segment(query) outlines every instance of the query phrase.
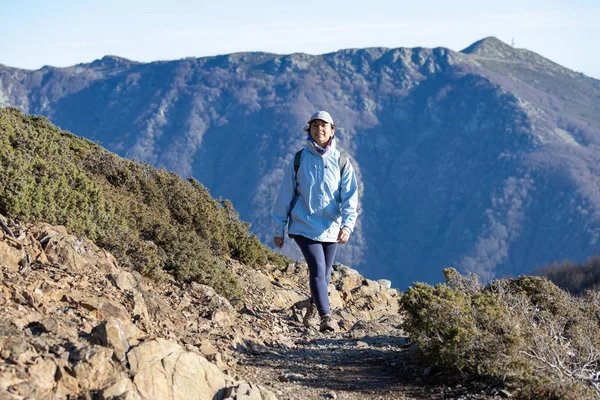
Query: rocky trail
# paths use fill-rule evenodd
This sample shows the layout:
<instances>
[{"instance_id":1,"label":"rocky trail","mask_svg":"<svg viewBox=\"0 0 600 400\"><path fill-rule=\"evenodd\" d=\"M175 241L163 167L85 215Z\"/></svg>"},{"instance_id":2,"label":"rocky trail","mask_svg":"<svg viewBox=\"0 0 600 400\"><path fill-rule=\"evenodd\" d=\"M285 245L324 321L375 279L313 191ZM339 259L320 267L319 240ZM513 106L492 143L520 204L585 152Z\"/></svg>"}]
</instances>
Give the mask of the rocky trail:
<instances>
[{"instance_id":1,"label":"rocky trail","mask_svg":"<svg viewBox=\"0 0 600 400\"><path fill-rule=\"evenodd\" d=\"M331 335L309 334L307 338L301 332L296 348L292 350L262 354L255 354L242 359L242 368L253 381L271 388L281 398L295 399L318 398L363 399L404 398L408 391L406 386L407 380L414 380L414 376L402 377L399 373L405 355L402 340L386 336L356 339L349 333Z\"/></svg>"},{"instance_id":2,"label":"rocky trail","mask_svg":"<svg viewBox=\"0 0 600 400\"><path fill-rule=\"evenodd\" d=\"M225 300L211 288L197 283L178 284L167 276L157 282L120 268L114 257L85 238L69 235L64 228L41 223L19 225L8 223L15 238L0 230L0 399L303 399L485 399L498 397L492 388L464 387L456 383L448 384L443 373L419 364L415 345L409 343L401 328L397 291L366 279L350 268L339 264L335 266L330 287L332 310L341 327L337 333L319 333L316 327L307 329L301 323L308 292L306 266L300 263L290 264L286 268L268 267L255 270L231 260L228 265L239 276L245 295L243 299Z\"/></svg>"},{"instance_id":3,"label":"rocky trail","mask_svg":"<svg viewBox=\"0 0 600 400\"><path fill-rule=\"evenodd\" d=\"M444 384L445 378L442 372L432 373L432 367L423 367L415 358L415 346L410 343L399 328L400 316L385 316L369 322L359 321L350 330L333 333L319 333L316 327L308 329L292 318L287 319L291 326L288 336L294 343L293 347L270 347L251 346L240 355L238 373L248 380L269 388L281 399L299 400L306 399L488 399L496 397L493 389L482 387L465 387L453 381L450 386Z\"/></svg>"}]
</instances>

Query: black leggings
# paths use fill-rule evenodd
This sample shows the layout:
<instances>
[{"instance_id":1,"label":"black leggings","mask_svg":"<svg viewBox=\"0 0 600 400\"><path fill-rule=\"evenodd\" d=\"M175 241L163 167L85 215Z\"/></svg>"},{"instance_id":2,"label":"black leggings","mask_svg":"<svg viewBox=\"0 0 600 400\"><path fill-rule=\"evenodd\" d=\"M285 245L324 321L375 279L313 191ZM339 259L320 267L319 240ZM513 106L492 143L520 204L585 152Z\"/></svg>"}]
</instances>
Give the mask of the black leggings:
<instances>
[{"instance_id":1,"label":"black leggings","mask_svg":"<svg viewBox=\"0 0 600 400\"><path fill-rule=\"evenodd\" d=\"M336 242L320 242L309 239L305 237L296 235L294 239L301 250L308 265L309 271L309 284L312 298L320 315L330 314L330 306L328 292L328 286L331 278L332 268L338 245Z\"/></svg>"}]
</instances>

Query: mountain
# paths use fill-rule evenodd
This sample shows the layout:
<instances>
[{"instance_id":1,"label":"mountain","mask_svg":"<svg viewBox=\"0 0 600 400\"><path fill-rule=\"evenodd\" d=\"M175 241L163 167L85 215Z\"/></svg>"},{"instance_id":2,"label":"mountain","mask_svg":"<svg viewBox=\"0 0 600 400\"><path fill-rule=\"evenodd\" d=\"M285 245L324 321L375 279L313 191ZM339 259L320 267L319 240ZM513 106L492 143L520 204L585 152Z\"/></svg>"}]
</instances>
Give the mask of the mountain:
<instances>
[{"instance_id":1,"label":"mountain","mask_svg":"<svg viewBox=\"0 0 600 400\"><path fill-rule=\"evenodd\" d=\"M458 53L444 48L349 49L323 55L246 53L141 64L113 56L67 68L46 67L31 71L0 66L0 105L11 105L30 113L43 115L59 126L95 141L120 155L164 167L185 177L193 176L218 196L228 198L264 243L271 243L270 212L284 168L304 142L303 128L309 116L317 109L328 109L336 120L338 141L359 171L361 183L361 213L356 231L349 243L340 249L338 259L372 278L387 277L399 288L416 281L436 282L442 279L441 269L450 265L478 273L485 279L528 272L539 266L567 258L578 263L600 250L600 81L566 69L530 51L513 48L494 38L486 38ZM294 245L286 244L284 253L294 255Z\"/></svg>"}]
</instances>

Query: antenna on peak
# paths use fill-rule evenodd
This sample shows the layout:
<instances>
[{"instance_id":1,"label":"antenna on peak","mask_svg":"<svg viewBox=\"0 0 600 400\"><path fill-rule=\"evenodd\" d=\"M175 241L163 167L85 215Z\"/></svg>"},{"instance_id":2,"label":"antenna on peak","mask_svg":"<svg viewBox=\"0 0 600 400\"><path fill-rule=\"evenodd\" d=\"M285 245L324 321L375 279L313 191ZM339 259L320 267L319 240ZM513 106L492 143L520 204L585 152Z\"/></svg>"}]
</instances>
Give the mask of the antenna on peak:
<instances>
[{"instance_id":1,"label":"antenna on peak","mask_svg":"<svg viewBox=\"0 0 600 400\"><path fill-rule=\"evenodd\" d=\"M515 43L514 36L511 40L511 45L514 49L515 46Z\"/></svg>"}]
</instances>

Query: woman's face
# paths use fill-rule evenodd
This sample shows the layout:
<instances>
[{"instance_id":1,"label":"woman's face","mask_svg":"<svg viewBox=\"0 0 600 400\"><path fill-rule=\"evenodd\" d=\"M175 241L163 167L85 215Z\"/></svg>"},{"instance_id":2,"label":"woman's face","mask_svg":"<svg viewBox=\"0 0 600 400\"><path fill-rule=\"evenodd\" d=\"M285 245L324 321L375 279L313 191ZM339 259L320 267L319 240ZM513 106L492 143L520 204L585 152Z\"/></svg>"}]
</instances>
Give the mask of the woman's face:
<instances>
[{"instance_id":1,"label":"woman's face","mask_svg":"<svg viewBox=\"0 0 600 400\"><path fill-rule=\"evenodd\" d=\"M335 128L329 123L321 120L313 120L310 125L310 134L312 138L318 145L322 147L326 146L329 141L335 132Z\"/></svg>"}]
</instances>

